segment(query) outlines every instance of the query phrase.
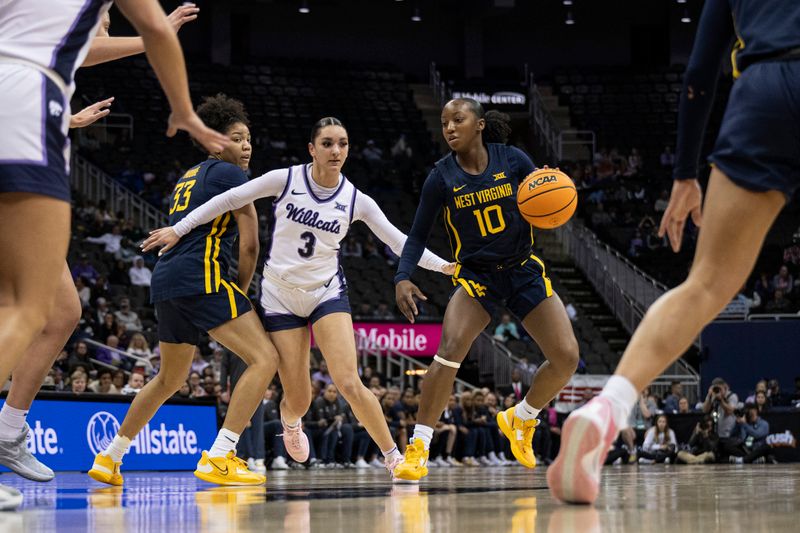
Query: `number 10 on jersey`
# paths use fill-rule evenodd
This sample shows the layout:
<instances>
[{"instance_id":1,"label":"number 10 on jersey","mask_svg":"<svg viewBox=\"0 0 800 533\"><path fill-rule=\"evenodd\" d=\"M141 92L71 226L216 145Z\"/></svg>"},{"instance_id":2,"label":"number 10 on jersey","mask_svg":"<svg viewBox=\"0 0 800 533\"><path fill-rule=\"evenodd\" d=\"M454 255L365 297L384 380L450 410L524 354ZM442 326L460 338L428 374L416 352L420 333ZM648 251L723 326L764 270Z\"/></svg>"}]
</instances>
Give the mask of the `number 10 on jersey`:
<instances>
[{"instance_id":1,"label":"number 10 on jersey","mask_svg":"<svg viewBox=\"0 0 800 533\"><path fill-rule=\"evenodd\" d=\"M473 213L477 220L482 237L485 237L489 234L496 234L502 232L506 227L501 208L499 205L492 205L480 210L474 210Z\"/></svg>"}]
</instances>

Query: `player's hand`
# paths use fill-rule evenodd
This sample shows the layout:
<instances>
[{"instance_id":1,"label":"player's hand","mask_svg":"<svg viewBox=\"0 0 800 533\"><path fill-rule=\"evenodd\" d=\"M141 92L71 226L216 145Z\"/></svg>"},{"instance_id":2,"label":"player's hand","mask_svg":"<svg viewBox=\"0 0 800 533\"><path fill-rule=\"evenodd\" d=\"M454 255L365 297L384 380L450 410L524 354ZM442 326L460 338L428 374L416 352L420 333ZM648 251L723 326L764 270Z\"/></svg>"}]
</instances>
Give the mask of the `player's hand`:
<instances>
[{"instance_id":1,"label":"player's hand","mask_svg":"<svg viewBox=\"0 0 800 533\"><path fill-rule=\"evenodd\" d=\"M177 33L184 24L197 19L199 10L200 10L194 3L186 2L177 8L167 16L168 21L175 31Z\"/></svg>"},{"instance_id":2,"label":"player's hand","mask_svg":"<svg viewBox=\"0 0 800 533\"><path fill-rule=\"evenodd\" d=\"M148 252L156 248L160 248L158 255L160 256L175 246L179 242L180 238L172 227L171 226L151 231L148 237L142 243L141 248L143 252Z\"/></svg>"},{"instance_id":3,"label":"player's hand","mask_svg":"<svg viewBox=\"0 0 800 533\"><path fill-rule=\"evenodd\" d=\"M418 311L414 298L415 297L426 302L427 298L414 283L408 280L403 280L396 284L396 303L402 314L413 324Z\"/></svg>"},{"instance_id":4,"label":"player's hand","mask_svg":"<svg viewBox=\"0 0 800 533\"><path fill-rule=\"evenodd\" d=\"M451 276L454 275L456 267L457 267L457 263L448 263L443 267L442 272L443 274Z\"/></svg>"},{"instance_id":5,"label":"player's hand","mask_svg":"<svg viewBox=\"0 0 800 533\"><path fill-rule=\"evenodd\" d=\"M69 128L82 128L90 125L102 118L106 116L110 113L110 106L114 100L114 96L110 98L94 103L77 113L71 116Z\"/></svg>"},{"instance_id":6,"label":"player's hand","mask_svg":"<svg viewBox=\"0 0 800 533\"><path fill-rule=\"evenodd\" d=\"M686 219L691 214L692 220L697 227L701 227L702 190L697 179L691 180L675 180L673 186L668 206L663 215L658 234L660 238L667 234L672 248L675 253L680 251Z\"/></svg>"},{"instance_id":7,"label":"player's hand","mask_svg":"<svg viewBox=\"0 0 800 533\"><path fill-rule=\"evenodd\" d=\"M218 132L207 127L193 110L185 116L181 116L174 113L170 115L166 135L171 138L176 134L178 130L184 130L207 150L211 153L218 153L225 149L230 142L226 136Z\"/></svg>"}]
</instances>

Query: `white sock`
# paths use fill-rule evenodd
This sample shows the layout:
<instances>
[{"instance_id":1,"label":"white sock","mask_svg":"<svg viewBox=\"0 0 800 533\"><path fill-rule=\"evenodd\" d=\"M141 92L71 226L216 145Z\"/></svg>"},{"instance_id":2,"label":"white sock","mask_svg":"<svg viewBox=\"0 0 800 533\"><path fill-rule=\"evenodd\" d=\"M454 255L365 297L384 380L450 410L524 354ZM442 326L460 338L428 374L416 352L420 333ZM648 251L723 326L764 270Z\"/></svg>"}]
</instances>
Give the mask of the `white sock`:
<instances>
[{"instance_id":1,"label":"white sock","mask_svg":"<svg viewBox=\"0 0 800 533\"><path fill-rule=\"evenodd\" d=\"M399 453L398 447L395 445L390 450L381 452L384 458L388 458L389 456L394 454Z\"/></svg>"},{"instance_id":2,"label":"white sock","mask_svg":"<svg viewBox=\"0 0 800 533\"><path fill-rule=\"evenodd\" d=\"M26 422L26 418L28 414L28 410L24 410L13 408L6 402L0 411L0 440L13 440L20 436Z\"/></svg>"},{"instance_id":3,"label":"white sock","mask_svg":"<svg viewBox=\"0 0 800 533\"><path fill-rule=\"evenodd\" d=\"M424 445L424 450L429 450L434 431L435 430L431 427L420 424L416 424L415 427L412 440L416 440L418 439L422 441Z\"/></svg>"},{"instance_id":4,"label":"white sock","mask_svg":"<svg viewBox=\"0 0 800 533\"><path fill-rule=\"evenodd\" d=\"M104 453L110 457L111 457L114 462L120 462L127 451L131 443L130 439L119 434L114 437L112 442L105 451Z\"/></svg>"},{"instance_id":5,"label":"white sock","mask_svg":"<svg viewBox=\"0 0 800 533\"><path fill-rule=\"evenodd\" d=\"M536 418L541 410L533 407L527 402L526 398L523 398L521 402L516 405L515 410L515 416L525 421L532 420Z\"/></svg>"},{"instance_id":6,"label":"white sock","mask_svg":"<svg viewBox=\"0 0 800 533\"><path fill-rule=\"evenodd\" d=\"M631 382L626 378L619 375L613 375L607 382L600 395L610 401L612 408L612 418L617 429L621 429L627 427L627 421L632 409L638 398L638 392Z\"/></svg>"},{"instance_id":7,"label":"white sock","mask_svg":"<svg viewBox=\"0 0 800 533\"><path fill-rule=\"evenodd\" d=\"M235 451L240 435L224 428L222 428L219 432L212 447L208 453L208 457L224 457L231 451Z\"/></svg>"},{"instance_id":8,"label":"white sock","mask_svg":"<svg viewBox=\"0 0 800 533\"><path fill-rule=\"evenodd\" d=\"M286 427L294 429L295 428L299 426L301 422L301 419L297 419L294 423L288 423L285 419L281 418L282 422Z\"/></svg>"}]
</instances>

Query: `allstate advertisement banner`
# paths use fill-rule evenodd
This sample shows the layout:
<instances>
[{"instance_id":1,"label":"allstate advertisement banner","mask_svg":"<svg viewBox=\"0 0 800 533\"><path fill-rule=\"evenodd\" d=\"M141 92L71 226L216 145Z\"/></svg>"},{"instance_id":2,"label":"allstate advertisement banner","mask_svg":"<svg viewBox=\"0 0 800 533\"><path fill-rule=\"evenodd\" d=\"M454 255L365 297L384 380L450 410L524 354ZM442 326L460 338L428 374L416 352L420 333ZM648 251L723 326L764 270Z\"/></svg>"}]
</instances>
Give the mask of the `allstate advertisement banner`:
<instances>
[{"instance_id":1,"label":"allstate advertisement banner","mask_svg":"<svg viewBox=\"0 0 800 533\"><path fill-rule=\"evenodd\" d=\"M86 471L90 468L96 454L110 444L117 432L131 403L46 400L35 400L28 415L29 430L28 449L47 465L57 471ZM194 470L203 448L210 447L216 434L216 408L212 405L174 405L168 404L161 407L153 418L132 442L130 449L123 459L126 470Z\"/></svg>"},{"instance_id":2,"label":"allstate advertisement banner","mask_svg":"<svg viewBox=\"0 0 800 533\"><path fill-rule=\"evenodd\" d=\"M585 398L590 398L600 393L610 376L605 375L575 374L557 396L555 406L556 411L560 413L568 413L579 406L585 403Z\"/></svg>"}]
</instances>

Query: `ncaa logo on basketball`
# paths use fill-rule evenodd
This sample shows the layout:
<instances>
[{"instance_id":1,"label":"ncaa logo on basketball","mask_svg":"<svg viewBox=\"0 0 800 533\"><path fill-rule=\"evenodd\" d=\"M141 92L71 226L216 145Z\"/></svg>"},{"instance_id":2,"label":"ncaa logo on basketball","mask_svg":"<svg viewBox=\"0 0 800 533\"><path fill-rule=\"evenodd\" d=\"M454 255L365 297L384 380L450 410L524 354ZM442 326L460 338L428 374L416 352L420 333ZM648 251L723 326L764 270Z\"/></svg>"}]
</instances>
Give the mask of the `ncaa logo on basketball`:
<instances>
[{"instance_id":1,"label":"ncaa logo on basketball","mask_svg":"<svg viewBox=\"0 0 800 533\"><path fill-rule=\"evenodd\" d=\"M115 416L105 411L101 411L94 414L90 419L88 423L86 432L88 445L93 454L95 455L104 450L109 446L118 432L120 427L119 423Z\"/></svg>"},{"instance_id":2,"label":"ncaa logo on basketball","mask_svg":"<svg viewBox=\"0 0 800 533\"><path fill-rule=\"evenodd\" d=\"M554 175L547 176L541 177L535 180L531 180L528 185L528 191L533 190L537 187L544 184L548 183L557 182L558 178Z\"/></svg>"}]
</instances>

